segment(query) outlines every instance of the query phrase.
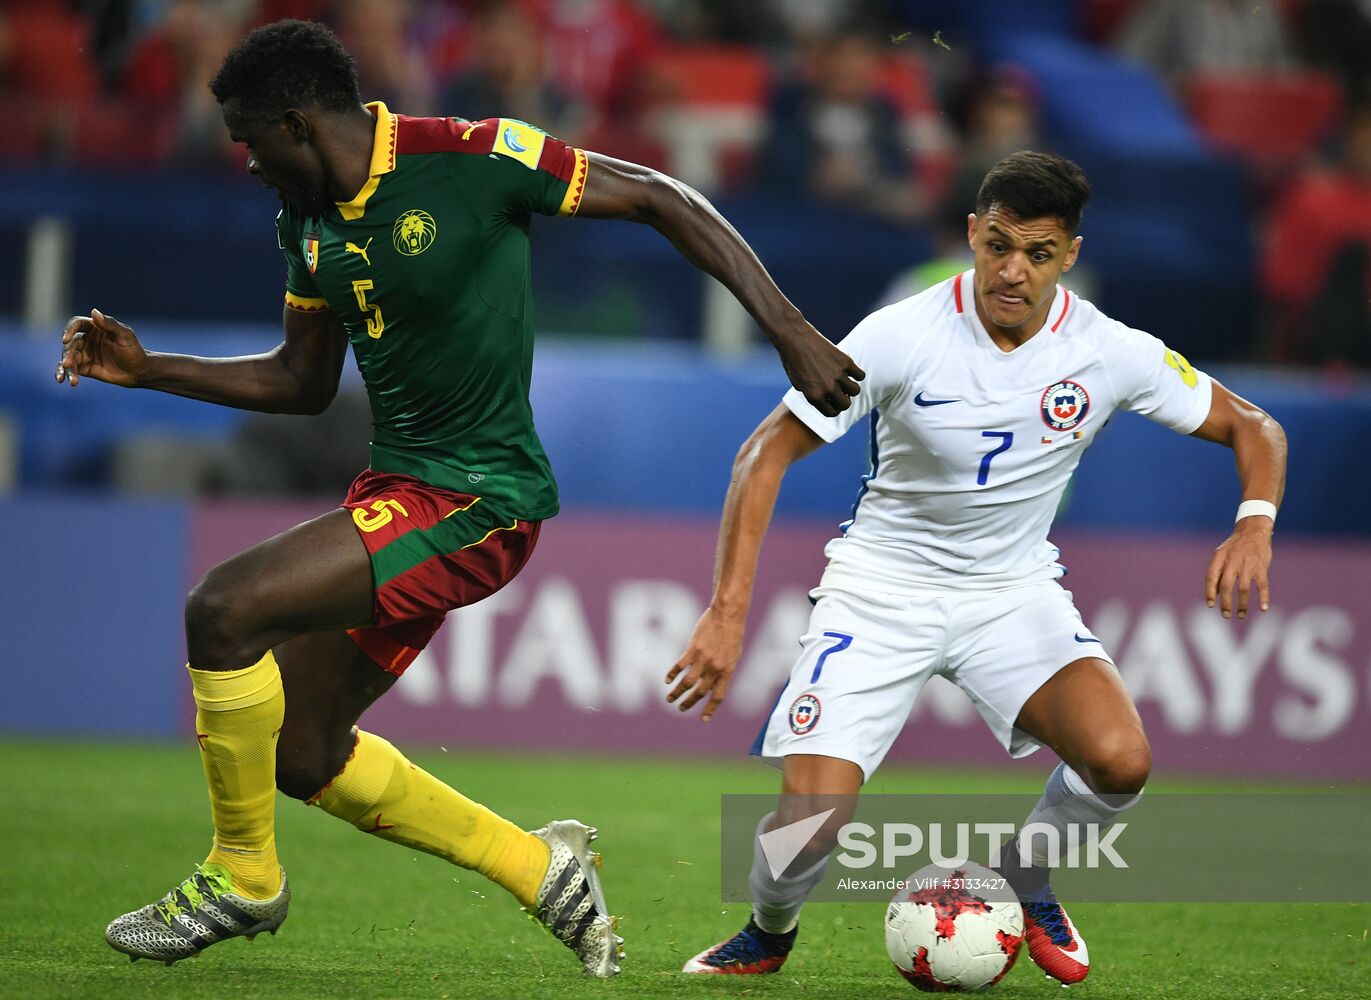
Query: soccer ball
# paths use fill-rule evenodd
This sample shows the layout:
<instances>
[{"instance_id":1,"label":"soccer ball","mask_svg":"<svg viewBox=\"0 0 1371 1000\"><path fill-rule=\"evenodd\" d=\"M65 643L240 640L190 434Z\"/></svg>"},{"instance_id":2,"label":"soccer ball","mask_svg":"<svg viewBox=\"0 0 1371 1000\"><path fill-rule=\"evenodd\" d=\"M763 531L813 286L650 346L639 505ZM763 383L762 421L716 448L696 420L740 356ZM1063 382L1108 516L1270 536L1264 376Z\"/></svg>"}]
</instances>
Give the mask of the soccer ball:
<instances>
[{"instance_id":1,"label":"soccer ball","mask_svg":"<svg viewBox=\"0 0 1371 1000\"><path fill-rule=\"evenodd\" d=\"M981 990L995 984L1009 972L1018 956L1024 933L1023 911L1014 893L1001 876L982 866L969 862L954 869L930 864L907 878L908 887L896 894L886 912L885 933L887 952L901 974L918 989L929 992Z\"/></svg>"}]
</instances>

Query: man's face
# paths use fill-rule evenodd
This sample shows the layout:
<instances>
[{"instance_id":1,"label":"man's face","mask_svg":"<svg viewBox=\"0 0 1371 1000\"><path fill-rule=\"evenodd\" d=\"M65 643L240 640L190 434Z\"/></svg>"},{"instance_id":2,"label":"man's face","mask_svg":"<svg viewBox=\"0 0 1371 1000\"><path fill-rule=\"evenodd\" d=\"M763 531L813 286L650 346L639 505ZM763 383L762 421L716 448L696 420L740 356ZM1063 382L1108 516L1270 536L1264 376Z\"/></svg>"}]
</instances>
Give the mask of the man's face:
<instances>
[{"instance_id":1,"label":"man's face","mask_svg":"<svg viewBox=\"0 0 1371 1000\"><path fill-rule=\"evenodd\" d=\"M968 238L974 257L976 298L983 318L1002 330L1015 330L1027 325L1034 333L1033 323L1040 323L1052 300L1059 276L1074 265L1082 239L1067 233L1058 217L1022 219L993 204L982 216L970 215L968 221Z\"/></svg>"},{"instance_id":2,"label":"man's face","mask_svg":"<svg viewBox=\"0 0 1371 1000\"><path fill-rule=\"evenodd\" d=\"M247 171L259 178L265 186L275 189L283 202L288 202L307 217L320 217L331 205L325 193L325 182L321 161L310 140L312 133L308 122L299 112L290 111L281 119L271 122L239 115L231 102L221 110L232 140L247 147Z\"/></svg>"}]
</instances>

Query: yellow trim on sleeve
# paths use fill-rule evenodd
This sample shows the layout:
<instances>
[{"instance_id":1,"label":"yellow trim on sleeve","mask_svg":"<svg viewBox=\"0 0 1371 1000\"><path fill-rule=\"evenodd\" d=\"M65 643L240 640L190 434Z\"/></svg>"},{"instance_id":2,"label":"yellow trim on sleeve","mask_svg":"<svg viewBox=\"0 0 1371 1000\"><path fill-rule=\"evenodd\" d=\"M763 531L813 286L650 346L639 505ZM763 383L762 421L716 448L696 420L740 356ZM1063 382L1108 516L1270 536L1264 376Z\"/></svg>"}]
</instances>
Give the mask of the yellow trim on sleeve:
<instances>
[{"instance_id":1,"label":"yellow trim on sleeve","mask_svg":"<svg viewBox=\"0 0 1371 1000\"><path fill-rule=\"evenodd\" d=\"M575 164L572 177L558 211L558 215L575 215L580 205L588 173L588 159L584 151L577 148L572 148L575 155Z\"/></svg>"},{"instance_id":2,"label":"yellow trim on sleeve","mask_svg":"<svg viewBox=\"0 0 1371 1000\"><path fill-rule=\"evenodd\" d=\"M330 310L330 305L324 297L309 297L299 296L287 290L285 294L285 306L294 310L305 312L317 312Z\"/></svg>"},{"instance_id":3,"label":"yellow trim on sleeve","mask_svg":"<svg viewBox=\"0 0 1371 1000\"><path fill-rule=\"evenodd\" d=\"M356 196L349 201L335 203L345 220L354 221L363 217L366 203L376 190L381 176L394 170L395 166L396 135L398 124L396 116L389 112L385 104L378 101L366 105L375 115L377 120L374 136L368 179Z\"/></svg>"}]
</instances>

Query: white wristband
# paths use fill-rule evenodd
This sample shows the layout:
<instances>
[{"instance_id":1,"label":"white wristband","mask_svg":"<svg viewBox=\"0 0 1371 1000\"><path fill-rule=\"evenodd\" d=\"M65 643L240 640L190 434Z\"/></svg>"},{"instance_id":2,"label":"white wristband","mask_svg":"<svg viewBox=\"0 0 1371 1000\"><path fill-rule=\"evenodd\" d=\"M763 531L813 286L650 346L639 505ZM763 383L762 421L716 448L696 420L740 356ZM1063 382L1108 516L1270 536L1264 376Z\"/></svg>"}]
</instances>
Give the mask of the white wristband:
<instances>
[{"instance_id":1,"label":"white wristband","mask_svg":"<svg viewBox=\"0 0 1371 1000\"><path fill-rule=\"evenodd\" d=\"M1249 500L1241 502L1236 513L1235 522L1250 516L1261 515L1270 517L1274 523L1278 509L1275 504L1264 500Z\"/></svg>"}]
</instances>

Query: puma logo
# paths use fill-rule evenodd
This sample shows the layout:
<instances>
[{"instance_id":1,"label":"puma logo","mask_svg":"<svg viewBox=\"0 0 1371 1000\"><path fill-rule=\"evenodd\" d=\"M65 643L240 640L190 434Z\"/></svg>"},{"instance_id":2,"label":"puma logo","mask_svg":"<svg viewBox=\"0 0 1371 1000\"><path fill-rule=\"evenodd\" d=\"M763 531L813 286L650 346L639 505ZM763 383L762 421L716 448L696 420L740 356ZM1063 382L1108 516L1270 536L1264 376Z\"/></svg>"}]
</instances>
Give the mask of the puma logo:
<instances>
[{"instance_id":1,"label":"puma logo","mask_svg":"<svg viewBox=\"0 0 1371 1000\"><path fill-rule=\"evenodd\" d=\"M360 254L369 267L370 263L367 251L373 238L368 238L366 244L361 247L352 242L345 242L345 251L349 253Z\"/></svg>"},{"instance_id":2,"label":"puma logo","mask_svg":"<svg viewBox=\"0 0 1371 1000\"><path fill-rule=\"evenodd\" d=\"M468 140L475 129L476 129L488 123L482 122L477 122L470 125L464 132L462 137L464 141Z\"/></svg>"},{"instance_id":3,"label":"puma logo","mask_svg":"<svg viewBox=\"0 0 1371 1000\"><path fill-rule=\"evenodd\" d=\"M395 824L384 824L381 822L383 813L378 813L374 819L374 823L371 829L364 831L371 833L377 833L382 830L393 829Z\"/></svg>"}]
</instances>

